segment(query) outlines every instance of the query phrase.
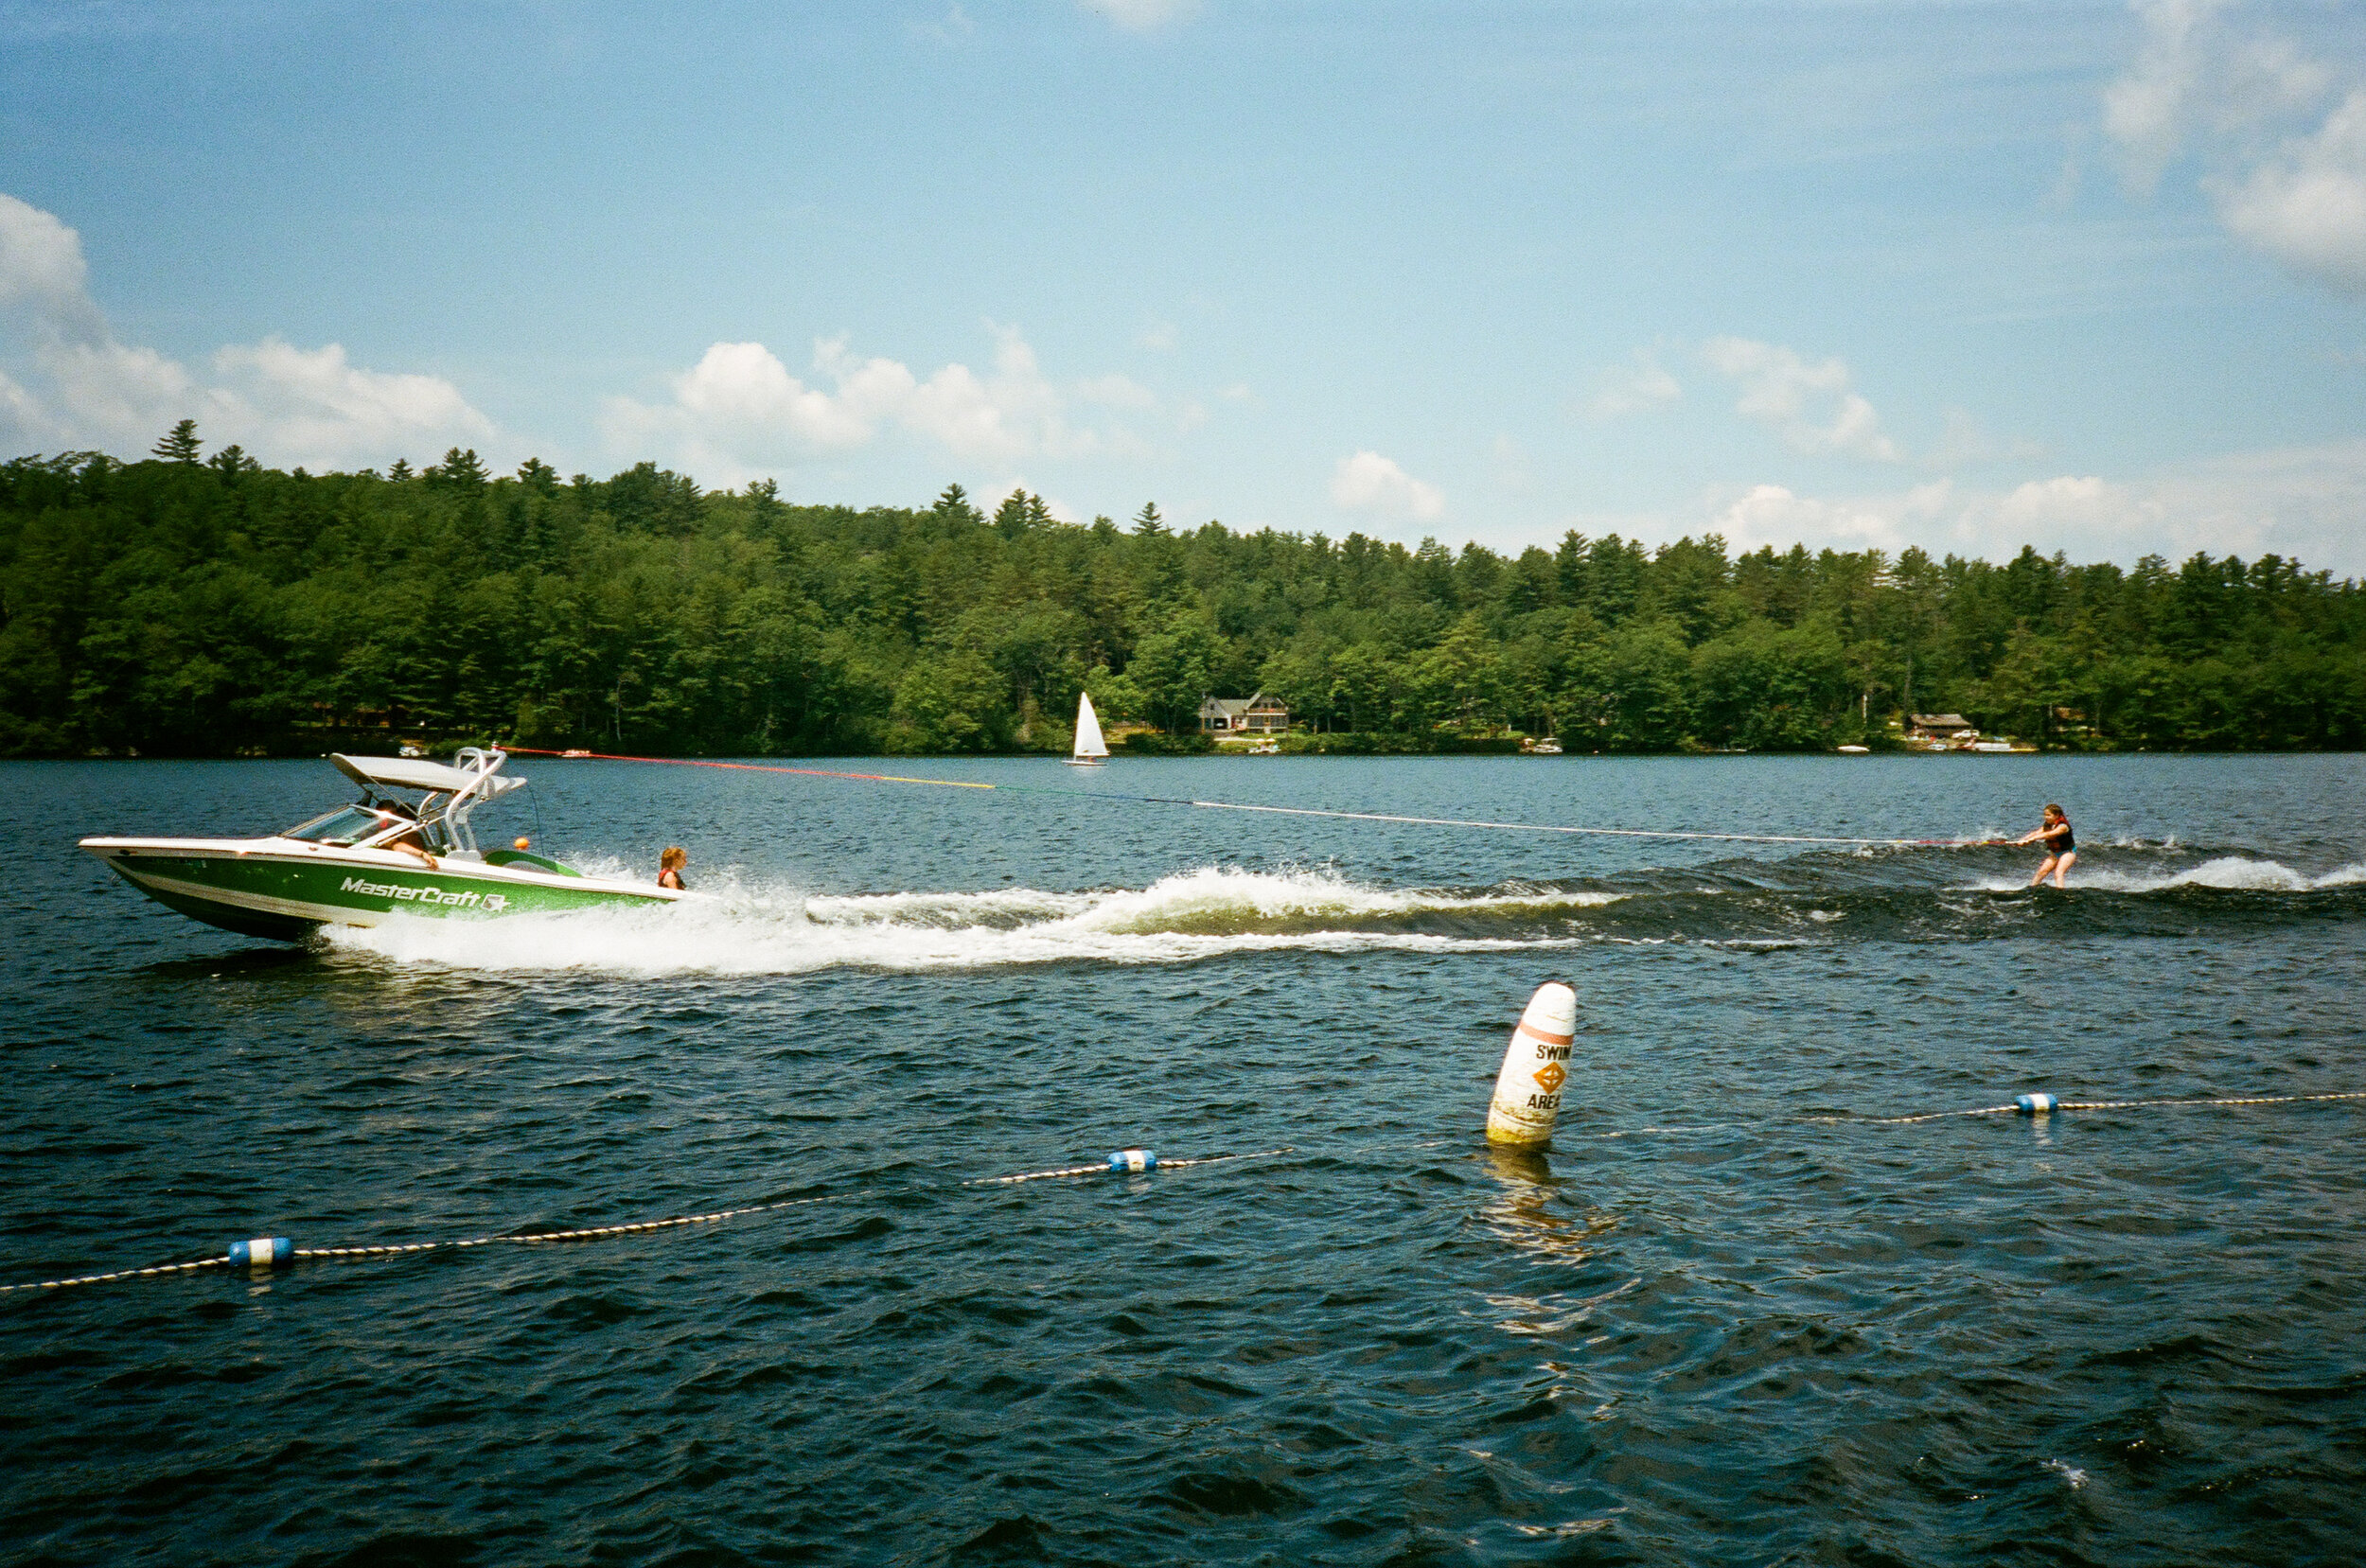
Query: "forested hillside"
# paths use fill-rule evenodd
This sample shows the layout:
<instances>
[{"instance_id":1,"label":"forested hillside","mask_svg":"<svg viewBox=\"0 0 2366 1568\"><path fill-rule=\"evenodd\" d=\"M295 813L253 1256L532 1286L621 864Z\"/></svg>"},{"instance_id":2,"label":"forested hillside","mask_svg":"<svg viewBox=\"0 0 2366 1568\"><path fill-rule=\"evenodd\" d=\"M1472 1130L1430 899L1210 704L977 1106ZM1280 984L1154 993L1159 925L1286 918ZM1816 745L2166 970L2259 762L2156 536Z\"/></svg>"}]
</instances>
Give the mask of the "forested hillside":
<instances>
[{"instance_id":1,"label":"forested hillside","mask_svg":"<svg viewBox=\"0 0 2366 1568\"><path fill-rule=\"evenodd\" d=\"M1409 748L1511 730L1561 735L1570 751L1822 748L1880 735L1899 710L1957 710L1982 725L2057 745L2237 749L2357 747L2366 735L2366 602L2357 586L2275 557L2080 566L2027 549L2004 566L1906 553L1730 555L1716 537L1646 549L1612 535L1519 554L1166 523L1150 505L1127 522L1059 523L1024 493L984 516L954 486L925 510L791 505L768 483L715 493L647 463L605 480L563 478L537 461L497 479L464 450L427 469L315 475L261 469L233 447L205 457L185 425L135 464L82 452L0 466L0 752L20 757L317 750L358 731L655 751L792 754L1064 749L1079 687L1109 716L1191 731L1201 695L1274 691L1321 731L1386 733Z\"/></svg>"}]
</instances>

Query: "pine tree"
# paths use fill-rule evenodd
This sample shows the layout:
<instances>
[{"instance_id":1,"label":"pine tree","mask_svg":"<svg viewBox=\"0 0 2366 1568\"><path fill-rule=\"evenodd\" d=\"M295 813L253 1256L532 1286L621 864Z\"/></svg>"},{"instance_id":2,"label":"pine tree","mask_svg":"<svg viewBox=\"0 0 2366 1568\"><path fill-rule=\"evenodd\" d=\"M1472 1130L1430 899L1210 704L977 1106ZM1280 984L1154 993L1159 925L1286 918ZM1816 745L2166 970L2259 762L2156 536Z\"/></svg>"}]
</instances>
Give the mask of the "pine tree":
<instances>
[{"instance_id":1,"label":"pine tree","mask_svg":"<svg viewBox=\"0 0 2366 1568\"><path fill-rule=\"evenodd\" d=\"M488 474L473 449L464 450L455 447L447 450L443 464L427 471L426 478L452 488L481 490L487 482Z\"/></svg>"},{"instance_id":2,"label":"pine tree","mask_svg":"<svg viewBox=\"0 0 2366 1568\"><path fill-rule=\"evenodd\" d=\"M153 455L167 462L194 465L200 461L202 447L196 433L196 423L192 418L183 418L168 432L158 440L151 449Z\"/></svg>"},{"instance_id":3,"label":"pine tree","mask_svg":"<svg viewBox=\"0 0 2366 1568\"><path fill-rule=\"evenodd\" d=\"M956 482L948 485L935 502L932 511L939 519L950 523L973 526L984 520L981 513L969 502L966 491Z\"/></svg>"},{"instance_id":4,"label":"pine tree","mask_svg":"<svg viewBox=\"0 0 2366 1568\"><path fill-rule=\"evenodd\" d=\"M1147 502L1134 520L1136 535L1142 537L1163 537L1169 532L1155 502Z\"/></svg>"},{"instance_id":5,"label":"pine tree","mask_svg":"<svg viewBox=\"0 0 2366 1568\"><path fill-rule=\"evenodd\" d=\"M993 520L995 526L1005 539L1015 541L1027 531L1033 520L1028 493L1021 487L1015 489L999 505Z\"/></svg>"}]
</instances>

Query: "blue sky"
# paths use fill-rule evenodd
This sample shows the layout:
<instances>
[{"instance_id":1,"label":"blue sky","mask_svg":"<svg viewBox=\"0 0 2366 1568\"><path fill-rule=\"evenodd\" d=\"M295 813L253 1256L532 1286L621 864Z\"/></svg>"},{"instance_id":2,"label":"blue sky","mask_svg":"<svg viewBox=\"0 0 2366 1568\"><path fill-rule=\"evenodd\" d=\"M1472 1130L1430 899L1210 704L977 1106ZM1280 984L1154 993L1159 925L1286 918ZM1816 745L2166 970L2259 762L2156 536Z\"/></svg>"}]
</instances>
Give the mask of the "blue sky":
<instances>
[{"instance_id":1,"label":"blue sky","mask_svg":"<svg viewBox=\"0 0 2366 1568\"><path fill-rule=\"evenodd\" d=\"M2025 542L2084 559L2272 551L2366 574L2366 6L2206 4L1249 4L1245 0L974 0L867 6L0 2L0 445L138 453L178 416L278 465L424 464L452 445L601 475L647 456L719 486L771 475L793 500L921 504L951 480L990 501L1021 484L1076 519L1157 503L1172 520L1521 547L1564 531L2008 555Z\"/></svg>"}]
</instances>

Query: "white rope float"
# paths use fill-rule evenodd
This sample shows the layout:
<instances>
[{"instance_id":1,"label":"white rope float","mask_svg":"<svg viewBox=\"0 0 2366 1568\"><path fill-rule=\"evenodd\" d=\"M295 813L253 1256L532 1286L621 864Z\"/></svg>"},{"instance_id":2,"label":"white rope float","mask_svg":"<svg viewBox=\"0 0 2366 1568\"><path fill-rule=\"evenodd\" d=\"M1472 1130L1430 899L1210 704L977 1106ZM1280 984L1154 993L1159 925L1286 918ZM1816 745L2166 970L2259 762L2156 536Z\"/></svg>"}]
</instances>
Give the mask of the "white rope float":
<instances>
[{"instance_id":1,"label":"white rope float","mask_svg":"<svg viewBox=\"0 0 2366 1568\"><path fill-rule=\"evenodd\" d=\"M964 1181L963 1186L1012 1185L1034 1181L1110 1173L1142 1173L1163 1169L1170 1170L1278 1156L1296 1152L1291 1146L1251 1153L1186 1158L1161 1161L1152 1151L1138 1149L1113 1151L1104 1162Z\"/></svg>"}]
</instances>

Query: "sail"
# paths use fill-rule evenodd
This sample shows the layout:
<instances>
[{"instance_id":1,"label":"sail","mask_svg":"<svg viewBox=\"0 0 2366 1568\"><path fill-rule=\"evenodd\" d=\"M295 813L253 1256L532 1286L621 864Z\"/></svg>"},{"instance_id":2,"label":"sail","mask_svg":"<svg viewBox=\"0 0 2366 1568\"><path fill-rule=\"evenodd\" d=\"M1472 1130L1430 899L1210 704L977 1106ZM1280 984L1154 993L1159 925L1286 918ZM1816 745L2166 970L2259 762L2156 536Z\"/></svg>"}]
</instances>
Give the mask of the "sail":
<instances>
[{"instance_id":1,"label":"sail","mask_svg":"<svg viewBox=\"0 0 2366 1568\"><path fill-rule=\"evenodd\" d=\"M1077 758L1106 758L1109 753L1088 695L1081 693L1075 730L1073 756Z\"/></svg>"}]
</instances>

